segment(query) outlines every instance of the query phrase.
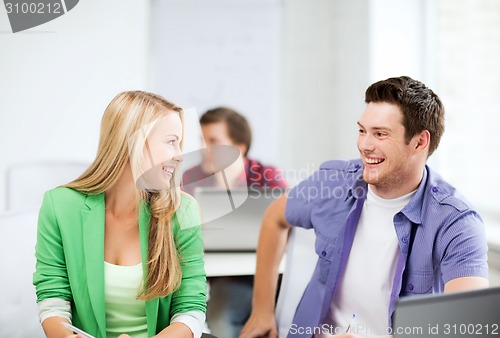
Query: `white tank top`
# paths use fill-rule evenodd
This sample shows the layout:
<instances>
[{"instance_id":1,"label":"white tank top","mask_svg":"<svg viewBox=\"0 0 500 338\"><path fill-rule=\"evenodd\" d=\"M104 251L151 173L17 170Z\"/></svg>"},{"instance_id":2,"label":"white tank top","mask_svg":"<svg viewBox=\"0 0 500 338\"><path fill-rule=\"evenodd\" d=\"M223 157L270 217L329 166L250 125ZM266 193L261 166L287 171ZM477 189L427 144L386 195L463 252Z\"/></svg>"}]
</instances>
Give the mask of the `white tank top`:
<instances>
[{"instance_id":1,"label":"white tank top","mask_svg":"<svg viewBox=\"0 0 500 338\"><path fill-rule=\"evenodd\" d=\"M106 333L107 338L112 338L117 337L124 332L135 338L147 338L147 326L145 302L136 299L139 293L139 289L143 280L143 271L141 263L133 266L120 266L104 262L105 283L104 288L105 293Z\"/></svg>"}]
</instances>

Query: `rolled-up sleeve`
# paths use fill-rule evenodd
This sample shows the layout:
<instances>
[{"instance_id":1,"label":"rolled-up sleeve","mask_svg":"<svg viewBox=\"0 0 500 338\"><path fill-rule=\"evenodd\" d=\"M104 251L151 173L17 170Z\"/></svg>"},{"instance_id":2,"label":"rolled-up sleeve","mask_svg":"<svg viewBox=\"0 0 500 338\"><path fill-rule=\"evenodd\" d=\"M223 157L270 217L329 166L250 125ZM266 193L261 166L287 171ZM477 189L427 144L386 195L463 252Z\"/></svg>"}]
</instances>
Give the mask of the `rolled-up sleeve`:
<instances>
[{"instance_id":1,"label":"rolled-up sleeve","mask_svg":"<svg viewBox=\"0 0 500 338\"><path fill-rule=\"evenodd\" d=\"M318 173L315 173L307 179L301 182L288 192L285 212L285 216L287 220L291 225L309 229L313 227L311 220L311 216L313 200L316 196L318 180Z\"/></svg>"},{"instance_id":2,"label":"rolled-up sleeve","mask_svg":"<svg viewBox=\"0 0 500 338\"><path fill-rule=\"evenodd\" d=\"M487 250L488 251L484 225L480 217L476 212L469 210L458 217L441 232L438 239L439 243L446 243L446 246L441 246L441 268L443 284L453 279L463 277L474 276L488 278Z\"/></svg>"},{"instance_id":3,"label":"rolled-up sleeve","mask_svg":"<svg viewBox=\"0 0 500 338\"><path fill-rule=\"evenodd\" d=\"M202 334L203 329L203 325L205 321L205 313L198 311L191 311L184 313L178 313L173 316L171 320L171 323L177 322L182 323L189 327L189 328L193 334L193 338L200 338Z\"/></svg>"}]
</instances>

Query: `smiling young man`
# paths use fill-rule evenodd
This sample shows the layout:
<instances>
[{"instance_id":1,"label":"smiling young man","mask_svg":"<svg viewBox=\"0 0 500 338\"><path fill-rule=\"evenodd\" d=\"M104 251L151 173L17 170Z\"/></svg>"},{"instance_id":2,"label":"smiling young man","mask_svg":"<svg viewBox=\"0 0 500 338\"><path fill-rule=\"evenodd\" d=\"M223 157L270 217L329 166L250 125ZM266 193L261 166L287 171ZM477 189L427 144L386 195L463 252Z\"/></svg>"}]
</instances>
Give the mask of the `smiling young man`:
<instances>
[{"instance_id":1,"label":"smiling young man","mask_svg":"<svg viewBox=\"0 0 500 338\"><path fill-rule=\"evenodd\" d=\"M456 190L426 165L427 159L437 147L444 130L444 107L436 94L420 82L407 77L397 77L374 83L367 90L365 96L366 108L358 122L359 132L357 144L361 159L352 161L326 161L317 172L269 207L263 222L258 250L257 267L252 314L240 337L276 337L276 325L274 317L274 297L277 266L283 253L289 228L295 226L314 229L316 236L315 250L318 255L316 269L297 309L287 337L341 337L382 336L390 334L391 320L397 298L411 295L468 290L488 286L487 247L482 220L478 214Z\"/></svg>"}]
</instances>

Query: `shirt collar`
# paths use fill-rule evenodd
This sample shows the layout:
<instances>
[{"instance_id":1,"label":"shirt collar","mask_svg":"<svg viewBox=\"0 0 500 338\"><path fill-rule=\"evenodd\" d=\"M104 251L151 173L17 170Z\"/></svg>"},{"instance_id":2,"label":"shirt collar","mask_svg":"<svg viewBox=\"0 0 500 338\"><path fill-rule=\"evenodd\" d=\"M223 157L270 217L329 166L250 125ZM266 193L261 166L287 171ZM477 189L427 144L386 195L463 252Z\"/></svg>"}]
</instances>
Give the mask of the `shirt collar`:
<instances>
[{"instance_id":1,"label":"shirt collar","mask_svg":"<svg viewBox=\"0 0 500 338\"><path fill-rule=\"evenodd\" d=\"M361 160L355 160L350 162L347 169L347 172L352 174L355 179L354 183L350 185L350 188L346 196L346 200L352 197L363 200L365 199L368 191L368 187L366 182L364 181L362 173L363 173L363 168Z\"/></svg>"},{"instance_id":2,"label":"shirt collar","mask_svg":"<svg viewBox=\"0 0 500 338\"><path fill-rule=\"evenodd\" d=\"M427 164L424 169L422 179L413 198L410 201L401 211L410 221L416 224L422 224L421 217L421 211L426 189L429 169ZM353 161L349 166L347 170L353 174L361 170L361 173L357 175L357 178L351 186L345 199L352 198L365 200L368 190L368 185L363 179L362 172L363 168L359 161Z\"/></svg>"},{"instance_id":3,"label":"shirt collar","mask_svg":"<svg viewBox=\"0 0 500 338\"><path fill-rule=\"evenodd\" d=\"M418 224L422 224L421 212L425 195L428 177L428 171L429 169L427 164L424 169L422 179L419 185L415 194L408 204L403 208L401 212L413 223Z\"/></svg>"}]
</instances>

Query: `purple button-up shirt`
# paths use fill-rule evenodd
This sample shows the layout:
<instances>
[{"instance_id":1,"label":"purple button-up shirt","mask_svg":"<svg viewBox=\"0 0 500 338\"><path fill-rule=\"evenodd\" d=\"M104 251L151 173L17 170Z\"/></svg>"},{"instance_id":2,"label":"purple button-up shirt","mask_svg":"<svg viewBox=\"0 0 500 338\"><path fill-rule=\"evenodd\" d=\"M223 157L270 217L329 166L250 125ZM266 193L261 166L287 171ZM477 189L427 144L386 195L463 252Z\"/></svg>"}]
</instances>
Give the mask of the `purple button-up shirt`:
<instances>
[{"instance_id":1,"label":"purple button-up shirt","mask_svg":"<svg viewBox=\"0 0 500 338\"><path fill-rule=\"evenodd\" d=\"M453 279L466 276L479 276L487 278L488 274L487 257L487 245L483 224L479 215L459 193L426 165L421 183L411 201L399 212L394 215L394 225L399 243L400 252L393 284L389 308L389 318L392 317L398 297L443 291L445 283ZM311 332L316 332L326 320L336 291L345 268L367 191L367 186L362 177L362 164L360 160L353 161L330 161L323 163L318 171L290 191L288 195L286 210L286 218L291 225L307 228L313 228L316 234L315 250L318 256L318 261L312 277L297 308L288 337L312 337ZM366 276L368 284L371 276Z\"/></svg>"}]
</instances>

